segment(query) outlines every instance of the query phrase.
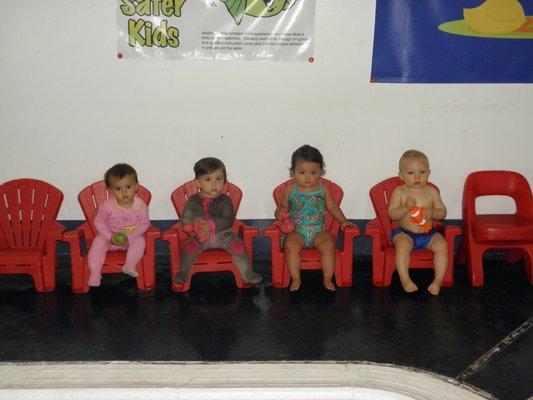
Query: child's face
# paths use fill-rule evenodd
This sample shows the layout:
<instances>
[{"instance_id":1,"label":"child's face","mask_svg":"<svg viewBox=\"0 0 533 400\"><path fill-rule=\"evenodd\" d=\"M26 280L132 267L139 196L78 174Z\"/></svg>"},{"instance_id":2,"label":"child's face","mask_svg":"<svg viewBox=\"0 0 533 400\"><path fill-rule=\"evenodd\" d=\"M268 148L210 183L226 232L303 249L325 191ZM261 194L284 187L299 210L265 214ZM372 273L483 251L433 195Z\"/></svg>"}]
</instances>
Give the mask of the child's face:
<instances>
[{"instance_id":1,"label":"child's face","mask_svg":"<svg viewBox=\"0 0 533 400\"><path fill-rule=\"evenodd\" d=\"M210 173L202 175L195 179L196 183L199 188L201 193L204 197L211 198L215 198L220 195L225 182L223 170L221 168Z\"/></svg>"},{"instance_id":2,"label":"child's face","mask_svg":"<svg viewBox=\"0 0 533 400\"><path fill-rule=\"evenodd\" d=\"M293 169L292 174L296 182L300 187L307 188L311 188L315 187L318 183L321 176L323 175L323 171L319 163L304 160L300 160L296 162L294 170Z\"/></svg>"},{"instance_id":3,"label":"child's face","mask_svg":"<svg viewBox=\"0 0 533 400\"><path fill-rule=\"evenodd\" d=\"M410 188L416 189L420 188L425 187L427 183L429 178L430 172L429 166L427 162L424 158L416 157L411 157L403 160L401 166L399 177L404 181L406 186Z\"/></svg>"},{"instance_id":4,"label":"child's face","mask_svg":"<svg viewBox=\"0 0 533 400\"><path fill-rule=\"evenodd\" d=\"M110 185L108 189L115 198L117 202L120 206L131 206L133 203L135 194L138 188L138 184L135 179L133 175L126 175L120 179L111 177L110 180Z\"/></svg>"}]
</instances>

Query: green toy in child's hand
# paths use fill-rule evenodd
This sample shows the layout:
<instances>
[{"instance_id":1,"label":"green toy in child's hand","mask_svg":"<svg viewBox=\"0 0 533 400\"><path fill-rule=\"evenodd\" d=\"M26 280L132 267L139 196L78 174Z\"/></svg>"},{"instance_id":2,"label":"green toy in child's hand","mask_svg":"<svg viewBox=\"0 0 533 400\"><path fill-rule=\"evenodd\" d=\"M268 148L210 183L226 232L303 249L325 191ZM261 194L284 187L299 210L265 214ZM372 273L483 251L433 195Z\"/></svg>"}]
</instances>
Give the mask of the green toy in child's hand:
<instances>
[{"instance_id":1,"label":"green toy in child's hand","mask_svg":"<svg viewBox=\"0 0 533 400\"><path fill-rule=\"evenodd\" d=\"M126 243L127 241L127 235L121 232L117 233L116 233L114 237L114 240L117 244L122 245Z\"/></svg>"}]
</instances>

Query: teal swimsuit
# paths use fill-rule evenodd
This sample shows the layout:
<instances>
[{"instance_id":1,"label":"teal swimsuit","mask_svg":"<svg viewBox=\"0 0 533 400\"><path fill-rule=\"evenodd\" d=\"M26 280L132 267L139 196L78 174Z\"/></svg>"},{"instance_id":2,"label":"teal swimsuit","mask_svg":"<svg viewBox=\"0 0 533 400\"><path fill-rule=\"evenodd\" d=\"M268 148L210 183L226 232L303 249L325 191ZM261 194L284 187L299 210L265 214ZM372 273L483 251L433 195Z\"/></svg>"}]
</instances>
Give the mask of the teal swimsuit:
<instances>
[{"instance_id":1,"label":"teal swimsuit","mask_svg":"<svg viewBox=\"0 0 533 400\"><path fill-rule=\"evenodd\" d=\"M295 224L295 231L301 234L305 241L305 247L312 247L314 236L318 233L324 230L325 196L324 188L320 185L319 190L311 192L298 192L295 184L293 184L291 194L289 198L289 211L291 218Z\"/></svg>"}]
</instances>

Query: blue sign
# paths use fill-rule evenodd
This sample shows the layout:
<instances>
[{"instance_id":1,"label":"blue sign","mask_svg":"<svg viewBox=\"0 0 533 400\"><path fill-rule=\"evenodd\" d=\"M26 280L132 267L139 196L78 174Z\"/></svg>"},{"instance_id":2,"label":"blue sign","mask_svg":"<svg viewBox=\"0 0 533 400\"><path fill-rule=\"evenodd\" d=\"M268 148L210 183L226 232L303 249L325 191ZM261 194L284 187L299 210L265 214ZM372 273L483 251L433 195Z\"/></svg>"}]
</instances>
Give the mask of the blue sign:
<instances>
[{"instance_id":1,"label":"blue sign","mask_svg":"<svg viewBox=\"0 0 533 400\"><path fill-rule=\"evenodd\" d=\"M377 0L374 42L371 78L371 82L456 83L533 83L533 0Z\"/></svg>"}]
</instances>

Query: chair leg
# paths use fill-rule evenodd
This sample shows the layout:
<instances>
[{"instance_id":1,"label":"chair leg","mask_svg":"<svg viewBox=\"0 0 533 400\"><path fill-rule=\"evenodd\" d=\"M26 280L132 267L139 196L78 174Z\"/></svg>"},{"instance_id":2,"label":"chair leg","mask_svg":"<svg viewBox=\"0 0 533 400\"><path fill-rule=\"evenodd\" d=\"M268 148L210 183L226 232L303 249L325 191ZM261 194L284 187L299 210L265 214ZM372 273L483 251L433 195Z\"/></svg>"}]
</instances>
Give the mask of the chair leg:
<instances>
[{"instance_id":1,"label":"chair leg","mask_svg":"<svg viewBox=\"0 0 533 400\"><path fill-rule=\"evenodd\" d=\"M471 245L467 253L467 262L468 276L471 286L478 287L483 286L484 282L483 259L483 255L484 251L480 249L474 248L473 249Z\"/></svg>"},{"instance_id":2,"label":"chair leg","mask_svg":"<svg viewBox=\"0 0 533 400\"><path fill-rule=\"evenodd\" d=\"M526 272L526 276L528 281L532 286L533 284L533 246L529 246L525 248L524 249L524 261Z\"/></svg>"},{"instance_id":3,"label":"chair leg","mask_svg":"<svg viewBox=\"0 0 533 400\"><path fill-rule=\"evenodd\" d=\"M516 263L520 261L524 255L522 251L522 250L513 249L506 251L505 259L507 263Z\"/></svg>"}]
</instances>

